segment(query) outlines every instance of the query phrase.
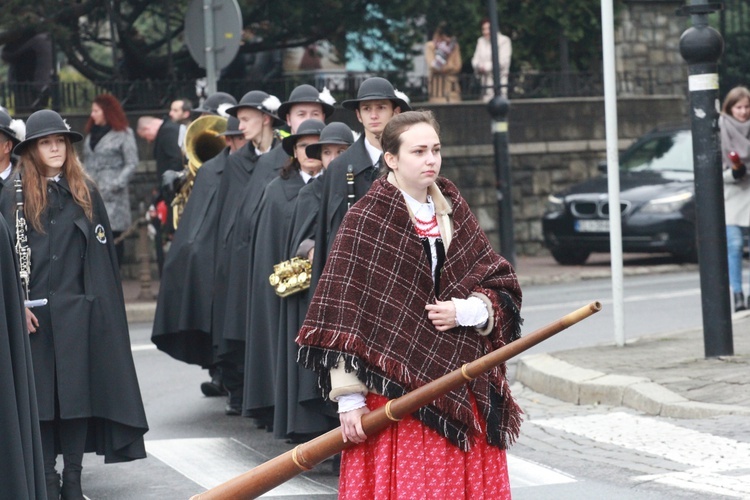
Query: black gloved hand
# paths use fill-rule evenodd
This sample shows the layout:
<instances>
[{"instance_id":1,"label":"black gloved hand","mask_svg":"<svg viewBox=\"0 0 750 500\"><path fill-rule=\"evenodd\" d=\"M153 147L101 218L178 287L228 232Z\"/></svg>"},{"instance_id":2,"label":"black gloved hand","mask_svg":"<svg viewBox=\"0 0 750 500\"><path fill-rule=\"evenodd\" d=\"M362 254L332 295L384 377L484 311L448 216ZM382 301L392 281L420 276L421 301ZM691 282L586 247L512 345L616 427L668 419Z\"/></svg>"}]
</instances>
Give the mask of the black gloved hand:
<instances>
[{"instance_id":1,"label":"black gloved hand","mask_svg":"<svg viewBox=\"0 0 750 500\"><path fill-rule=\"evenodd\" d=\"M746 175L747 171L747 169L744 163L741 163L737 166L732 168L732 174L734 179L737 180L741 179Z\"/></svg>"},{"instance_id":2,"label":"black gloved hand","mask_svg":"<svg viewBox=\"0 0 750 500\"><path fill-rule=\"evenodd\" d=\"M162 174L161 190L162 196L168 204L170 204L183 185L187 178L187 170L178 171L172 170L168 170Z\"/></svg>"}]
</instances>

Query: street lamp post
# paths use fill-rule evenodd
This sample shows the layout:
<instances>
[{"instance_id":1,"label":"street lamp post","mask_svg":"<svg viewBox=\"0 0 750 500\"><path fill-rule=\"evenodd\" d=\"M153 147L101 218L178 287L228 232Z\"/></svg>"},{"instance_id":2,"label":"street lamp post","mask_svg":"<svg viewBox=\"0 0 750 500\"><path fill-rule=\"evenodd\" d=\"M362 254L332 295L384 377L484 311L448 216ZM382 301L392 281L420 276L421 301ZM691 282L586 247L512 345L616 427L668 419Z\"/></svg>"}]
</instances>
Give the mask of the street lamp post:
<instances>
[{"instance_id":1,"label":"street lamp post","mask_svg":"<svg viewBox=\"0 0 750 500\"><path fill-rule=\"evenodd\" d=\"M492 119L492 124L497 195L499 220L500 254L514 266L516 261L515 250L512 205L511 174L508 138L508 123L507 118L510 106L509 100L502 95L499 60L497 9L495 0L488 0L490 27L490 38L492 53L492 65L494 88L494 96L488 104L488 111Z\"/></svg>"},{"instance_id":2,"label":"street lamp post","mask_svg":"<svg viewBox=\"0 0 750 500\"><path fill-rule=\"evenodd\" d=\"M731 312L729 296L728 262L724 212L722 166L719 141L717 131L719 103L718 60L723 51L723 40L720 33L708 25L708 14L720 8L720 4L691 0L691 4L683 7L681 12L691 15L693 26L683 33L680 40L680 53L688 64L689 74L690 111L693 142L694 174L698 255L699 257L705 357L733 355Z\"/></svg>"}]
</instances>

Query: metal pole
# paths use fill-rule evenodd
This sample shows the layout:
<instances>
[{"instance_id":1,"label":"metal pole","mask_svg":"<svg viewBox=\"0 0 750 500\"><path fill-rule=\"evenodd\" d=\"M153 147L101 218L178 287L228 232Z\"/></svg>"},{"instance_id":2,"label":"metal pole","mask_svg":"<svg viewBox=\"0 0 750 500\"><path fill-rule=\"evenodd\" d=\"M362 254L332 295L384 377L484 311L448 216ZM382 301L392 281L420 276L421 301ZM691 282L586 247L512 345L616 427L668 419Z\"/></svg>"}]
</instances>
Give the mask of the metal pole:
<instances>
[{"instance_id":1,"label":"metal pole","mask_svg":"<svg viewBox=\"0 0 750 500\"><path fill-rule=\"evenodd\" d=\"M214 26L213 0L203 0L204 22L204 34L206 61L207 95L213 95L217 90L217 83L216 68Z\"/></svg>"},{"instance_id":2,"label":"metal pole","mask_svg":"<svg viewBox=\"0 0 750 500\"><path fill-rule=\"evenodd\" d=\"M683 33L680 40L680 51L689 68L690 113L693 144L695 196L702 306L705 357L733 355L731 311L729 293L728 264L723 189L722 166L718 133L719 98L718 61L723 51L723 40L720 34L708 25L708 15L717 9L717 4L709 4L705 1L691 0L691 5L682 7L682 13L691 15L693 26Z\"/></svg>"},{"instance_id":3,"label":"metal pole","mask_svg":"<svg viewBox=\"0 0 750 500\"><path fill-rule=\"evenodd\" d=\"M511 174L508 136L508 125L507 118L510 105L508 99L503 96L501 91L500 70L498 62L499 50L497 39L498 29L496 4L494 0L488 0L490 27L491 31L490 36L493 63L492 67L494 96L488 104L488 111L492 118L492 124L497 195L499 218L500 252L514 267L516 261L512 206Z\"/></svg>"},{"instance_id":4,"label":"metal pole","mask_svg":"<svg viewBox=\"0 0 750 500\"><path fill-rule=\"evenodd\" d=\"M614 17L612 0L601 0L602 24L604 92L608 190L610 234L610 249L612 281L614 332L616 345L621 347L625 344L624 321L624 289L622 235L620 203L619 162L617 116L617 102L615 56L614 43Z\"/></svg>"}]
</instances>

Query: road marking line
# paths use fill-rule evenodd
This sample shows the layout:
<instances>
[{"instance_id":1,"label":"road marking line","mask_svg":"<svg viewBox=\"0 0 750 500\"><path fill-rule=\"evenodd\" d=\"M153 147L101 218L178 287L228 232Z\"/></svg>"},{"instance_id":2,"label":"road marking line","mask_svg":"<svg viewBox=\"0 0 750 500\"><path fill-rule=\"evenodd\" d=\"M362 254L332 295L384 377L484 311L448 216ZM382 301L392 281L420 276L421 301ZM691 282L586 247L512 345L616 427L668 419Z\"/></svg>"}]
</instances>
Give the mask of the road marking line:
<instances>
[{"instance_id":1,"label":"road marking line","mask_svg":"<svg viewBox=\"0 0 750 500\"><path fill-rule=\"evenodd\" d=\"M178 439L146 441L146 448L149 454L155 457L205 489L209 489L237 476L267 461L269 458L233 439L227 438L193 438L191 439ZM299 476L270 491L262 496L307 496L336 494L337 490L303 476Z\"/></svg>"},{"instance_id":2,"label":"road marking line","mask_svg":"<svg viewBox=\"0 0 750 500\"><path fill-rule=\"evenodd\" d=\"M636 476L634 480L653 481L681 488L739 497L747 497L750 493L750 443L743 442L689 429L659 420L621 412L614 412L606 414L535 420L529 422L535 425L551 428L597 441L661 457L676 463L690 466L690 469L660 474Z\"/></svg>"},{"instance_id":3,"label":"road marking line","mask_svg":"<svg viewBox=\"0 0 750 500\"><path fill-rule=\"evenodd\" d=\"M624 302L628 303L635 302L652 301L656 299L667 299L680 298L688 296L700 295L700 288L693 288L674 292L670 292L636 295L628 296L624 298ZM558 302L549 304L524 306L522 311L525 313L538 311L564 309L575 307L580 307L583 301L570 301L572 302L562 303ZM603 304L606 305L612 304L613 300L610 298L598 300Z\"/></svg>"},{"instance_id":4,"label":"road marking line","mask_svg":"<svg viewBox=\"0 0 750 500\"><path fill-rule=\"evenodd\" d=\"M156 346L153 344L140 344L136 345L131 345L131 351L133 352L151 350L155 350Z\"/></svg>"},{"instance_id":5,"label":"road marking line","mask_svg":"<svg viewBox=\"0 0 750 500\"><path fill-rule=\"evenodd\" d=\"M576 482L576 479L565 473L531 461L507 454L507 459L511 489L527 487L561 484Z\"/></svg>"}]
</instances>

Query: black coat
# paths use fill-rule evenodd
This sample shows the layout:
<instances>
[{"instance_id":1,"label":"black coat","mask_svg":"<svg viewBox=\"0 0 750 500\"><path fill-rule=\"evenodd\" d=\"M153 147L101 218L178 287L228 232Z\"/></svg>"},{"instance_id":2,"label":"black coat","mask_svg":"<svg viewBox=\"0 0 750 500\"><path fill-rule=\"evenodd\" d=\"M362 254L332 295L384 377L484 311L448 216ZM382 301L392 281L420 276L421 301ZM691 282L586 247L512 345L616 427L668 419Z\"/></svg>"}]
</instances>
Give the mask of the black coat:
<instances>
[{"instance_id":1,"label":"black coat","mask_svg":"<svg viewBox=\"0 0 750 500\"><path fill-rule=\"evenodd\" d=\"M276 388L275 383L279 342L278 338L280 306L281 300L269 283L269 275L272 274L274 265L284 260L289 246L288 235L296 198L300 190L305 184L298 170L294 170L288 179L278 177L266 186L258 211L256 230L252 250L252 267L249 275L250 283L246 334L244 376L243 415L256 416L256 410L273 408Z\"/></svg>"},{"instance_id":2,"label":"black coat","mask_svg":"<svg viewBox=\"0 0 750 500\"><path fill-rule=\"evenodd\" d=\"M298 349L295 340L306 314L314 289L310 289L287 296L280 301L276 374L274 381L276 389L274 401L274 435L279 439L325 432L338 425L338 420L323 415L327 413L335 415L335 410L323 400L317 381L317 376L313 371L303 368L296 362ZM292 218L290 222L287 253L284 259L295 257L300 244L305 240L314 238L323 186L323 177L301 188L297 197Z\"/></svg>"},{"instance_id":3,"label":"black coat","mask_svg":"<svg viewBox=\"0 0 750 500\"><path fill-rule=\"evenodd\" d=\"M0 429L0 481L4 498L25 499L46 499L46 494L36 397L30 347L25 325L23 298L14 248L10 232L4 220L0 220L0 306L3 310L0 314Z\"/></svg>"},{"instance_id":4,"label":"black coat","mask_svg":"<svg viewBox=\"0 0 750 500\"><path fill-rule=\"evenodd\" d=\"M151 339L157 347L178 360L207 367L213 363L211 327L214 285L214 267L218 229L219 209L218 194L221 177L229 158L229 148L201 166L198 170L191 193L182 215L164 264Z\"/></svg>"},{"instance_id":5,"label":"black coat","mask_svg":"<svg viewBox=\"0 0 750 500\"><path fill-rule=\"evenodd\" d=\"M89 430L86 450L105 455L105 462L117 462L146 457L143 436L148 429L132 356L123 295L114 243L103 201L93 184L89 185L93 208L93 217L90 221L73 199L66 178L57 182L48 181L47 194L48 209L42 214L43 234L29 227L27 234L32 256L30 299L48 298L49 303L33 310L39 322L38 330L30 335L30 339L40 420L49 421L57 419L89 418ZM15 218L14 188L7 182L0 201L6 221L12 224Z\"/></svg>"},{"instance_id":6,"label":"black coat","mask_svg":"<svg viewBox=\"0 0 750 500\"><path fill-rule=\"evenodd\" d=\"M244 345L236 342L244 343L246 334L246 319L249 297L249 276L252 263L251 240L255 232L256 212L266 185L277 176L280 169L289 158L278 143L267 153L259 157L255 156L253 147L250 143L242 149L248 148L253 151L252 155L246 153L242 155L238 153L232 156L222 179L222 185L230 184L229 191L235 193L233 198L227 197L221 213L217 254L216 287L214 303L213 332L217 356L231 358L234 362L241 365L244 360Z\"/></svg>"},{"instance_id":7,"label":"black coat","mask_svg":"<svg viewBox=\"0 0 750 500\"><path fill-rule=\"evenodd\" d=\"M180 129L180 125L166 118L158 131L154 143L154 148L153 155L156 163L158 176L160 181L163 173L169 170L181 171L184 167L184 159L183 154L178 142Z\"/></svg>"},{"instance_id":8,"label":"black coat","mask_svg":"<svg viewBox=\"0 0 750 500\"><path fill-rule=\"evenodd\" d=\"M323 189L320 206L319 221L317 226L315 239L316 245L312 281L314 285L322 273L325 262L339 227L347 210L348 198L347 169L350 164L353 168L355 200L359 200L367 193L374 179L372 160L365 146L365 134L362 134L356 142L338 157L330 163L323 179Z\"/></svg>"}]
</instances>

